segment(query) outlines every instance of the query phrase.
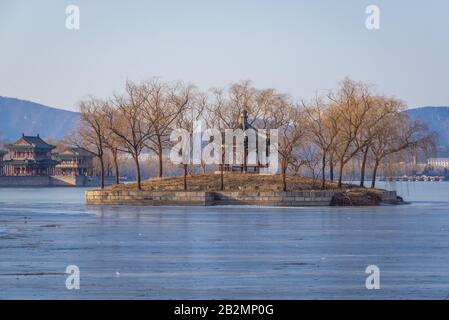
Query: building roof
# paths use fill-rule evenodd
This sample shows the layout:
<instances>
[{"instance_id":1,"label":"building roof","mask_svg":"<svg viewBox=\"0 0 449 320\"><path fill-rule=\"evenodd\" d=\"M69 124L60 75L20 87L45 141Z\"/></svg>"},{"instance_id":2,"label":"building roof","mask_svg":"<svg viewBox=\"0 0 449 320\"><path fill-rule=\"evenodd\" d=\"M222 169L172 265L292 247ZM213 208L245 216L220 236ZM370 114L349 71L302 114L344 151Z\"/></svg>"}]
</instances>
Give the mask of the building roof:
<instances>
[{"instance_id":1,"label":"building roof","mask_svg":"<svg viewBox=\"0 0 449 320\"><path fill-rule=\"evenodd\" d=\"M56 157L61 158L84 157L94 157L94 154L87 150L82 148L76 147L68 147L62 152L57 154Z\"/></svg>"},{"instance_id":2,"label":"building roof","mask_svg":"<svg viewBox=\"0 0 449 320\"><path fill-rule=\"evenodd\" d=\"M9 145L8 146L9 149L20 148L29 148L46 149L50 150L55 148L55 146L49 144L39 137L39 133L37 136L26 136L24 135L14 143Z\"/></svg>"}]
</instances>

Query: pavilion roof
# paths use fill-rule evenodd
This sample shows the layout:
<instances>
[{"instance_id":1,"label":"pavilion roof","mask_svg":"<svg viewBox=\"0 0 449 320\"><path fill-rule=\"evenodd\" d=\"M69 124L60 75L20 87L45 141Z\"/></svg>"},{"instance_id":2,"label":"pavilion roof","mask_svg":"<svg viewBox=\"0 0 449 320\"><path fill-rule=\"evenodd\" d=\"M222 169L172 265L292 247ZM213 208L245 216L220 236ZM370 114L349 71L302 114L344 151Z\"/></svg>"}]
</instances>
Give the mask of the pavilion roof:
<instances>
[{"instance_id":1,"label":"pavilion roof","mask_svg":"<svg viewBox=\"0 0 449 320\"><path fill-rule=\"evenodd\" d=\"M249 123L248 118L248 112L245 110L244 109L240 116L239 123L239 128L241 128L243 130L254 129L255 131L255 128Z\"/></svg>"},{"instance_id":2,"label":"pavilion roof","mask_svg":"<svg viewBox=\"0 0 449 320\"><path fill-rule=\"evenodd\" d=\"M68 147L62 152L55 155L56 157L61 158L81 157L94 157L94 154L87 150L82 148L76 147Z\"/></svg>"},{"instance_id":3,"label":"pavilion roof","mask_svg":"<svg viewBox=\"0 0 449 320\"><path fill-rule=\"evenodd\" d=\"M55 148L56 147L52 145L47 143L37 135L38 136L29 136L21 135L23 136L14 143L9 145L8 146L9 149L20 148L29 148L46 149L50 150Z\"/></svg>"}]
</instances>

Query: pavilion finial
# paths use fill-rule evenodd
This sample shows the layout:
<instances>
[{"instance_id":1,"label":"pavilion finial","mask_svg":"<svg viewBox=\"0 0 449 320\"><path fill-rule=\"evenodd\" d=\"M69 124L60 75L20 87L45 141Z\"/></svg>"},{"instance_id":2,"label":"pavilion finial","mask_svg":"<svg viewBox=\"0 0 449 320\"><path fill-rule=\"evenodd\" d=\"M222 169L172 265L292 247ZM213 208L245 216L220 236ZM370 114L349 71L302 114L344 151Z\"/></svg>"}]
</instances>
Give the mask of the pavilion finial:
<instances>
[{"instance_id":1,"label":"pavilion finial","mask_svg":"<svg viewBox=\"0 0 449 320\"><path fill-rule=\"evenodd\" d=\"M242 127L243 130L246 130L248 125L248 113L246 109L244 109L241 114L240 119L240 123Z\"/></svg>"}]
</instances>

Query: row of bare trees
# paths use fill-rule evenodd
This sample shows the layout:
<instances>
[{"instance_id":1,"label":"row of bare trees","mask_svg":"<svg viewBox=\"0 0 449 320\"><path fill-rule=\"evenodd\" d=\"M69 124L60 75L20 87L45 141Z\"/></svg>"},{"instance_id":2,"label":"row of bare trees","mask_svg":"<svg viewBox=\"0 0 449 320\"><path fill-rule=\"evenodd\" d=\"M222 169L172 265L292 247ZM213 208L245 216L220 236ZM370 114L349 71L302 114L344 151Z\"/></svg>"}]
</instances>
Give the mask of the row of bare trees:
<instances>
[{"instance_id":1,"label":"row of bare trees","mask_svg":"<svg viewBox=\"0 0 449 320\"><path fill-rule=\"evenodd\" d=\"M118 156L125 153L134 160L137 188L141 190L141 172L139 159L144 151L148 150L156 155L159 177L163 176L164 153L171 146L170 133L176 128L183 128L192 131L194 121L201 119L207 127L221 130L238 128L243 111L248 112L250 125L258 129L279 129L279 145L277 149L284 190L287 190L287 174L299 174L303 167L308 168L314 178L321 176L321 187L326 189L326 179L333 180L338 173L337 186L342 187L345 170L348 164L356 162L360 164L360 185L364 185L367 170L371 167L371 187L375 187L376 177L379 167L393 155L398 156L419 150L428 151L436 138L421 124L410 120L404 110L404 105L400 100L375 93L372 87L364 83L346 79L339 83L338 87L308 101L295 102L292 98L273 89L257 89L248 81L233 84L227 90L214 88L207 93L200 92L194 86L181 83L168 83L153 79L142 83L127 82L124 95L116 94L106 101L91 97L80 103L81 125L71 137L72 142L93 152L100 162L101 186L104 187L104 166L103 159L106 153L112 155L117 183L119 174ZM186 177L189 166L184 163L184 188L187 188ZM220 182L223 188L223 172Z\"/></svg>"},{"instance_id":2,"label":"row of bare trees","mask_svg":"<svg viewBox=\"0 0 449 320\"><path fill-rule=\"evenodd\" d=\"M411 121L406 112L403 102L395 98L373 93L371 87L363 83L345 79L336 91L327 93L325 97L316 98L314 102L307 105L303 104L306 115L306 121L315 145L319 148L322 159L322 187L325 187L325 169L329 167L330 179L333 180L334 168L338 168L338 186L341 188L345 166L351 161L359 160L360 164L360 186L364 185L368 162L372 163L371 188L375 187L377 172L382 162L392 155L402 153L403 156L420 152L431 153L435 148L435 137L421 122Z\"/></svg>"},{"instance_id":3,"label":"row of bare trees","mask_svg":"<svg viewBox=\"0 0 449 320\"><path fill-rule=\"evenodd\" d=\"M90 97L80 103L81 125L70 138L70 142L88 149L100 160L101 187L104 188L104 169L103 158L107 149L113 156L116 175L116 180L119 175L118 160L119 153L127 154L134 160L138 190L141 189L141 172L139 159L144 149L152 150L158 157L159 176L163 177L163 151L169 147L169 142L170 133L176 120L186 111L192 98L192 87L186 86L181 83L171 84L163 83L156 79L138 84L130 82L126 82L125 95L115 95L107 100L101 100L94 97Z\"/></svg>"}]
</instances>

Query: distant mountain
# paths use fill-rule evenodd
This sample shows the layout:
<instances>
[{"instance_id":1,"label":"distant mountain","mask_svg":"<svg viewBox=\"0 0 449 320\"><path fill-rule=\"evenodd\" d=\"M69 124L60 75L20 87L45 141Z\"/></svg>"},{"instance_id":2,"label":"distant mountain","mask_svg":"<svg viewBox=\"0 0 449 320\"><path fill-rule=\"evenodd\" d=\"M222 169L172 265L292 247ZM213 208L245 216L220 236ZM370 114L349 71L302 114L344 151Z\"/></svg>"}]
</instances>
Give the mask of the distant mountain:
<instances>
[{"instance_id":1,"label":"distant mountain","mask_svg":"<svg viewBox=\"0 0 449 320\"><path fill-rule=\"evenodd\" d=\"M38 134L45 138L50 137L58 139L62 138L65 134L75 127L79 119L79 113L53 108L33 102L13 98L3 97L0 96L0 138L9 141L14 141L20 137L23 133L26 135L34 135Z\"/></svg>"},{"instance_id":2,"label":"distant mountain","mask_svg":"<svg viewBox=\"0 0 449 320\"><path fill-rule=\"evenodd\" d=\"M426 107L422 107L406 110L412 119L416 120L420 120L427 124L430 131L436 132L439 136L438 145L444 149L449 147L449 107L444 106L440 107L433 107L430 106ZM449 153L444 156L449 156Z\"/></svg>"}]
</instances>

